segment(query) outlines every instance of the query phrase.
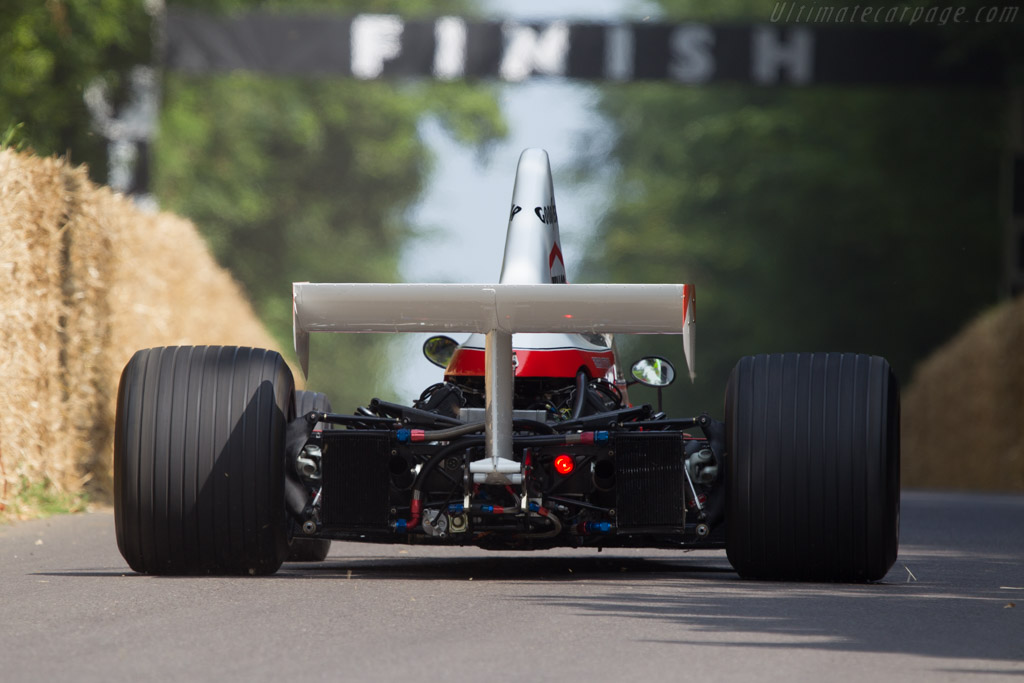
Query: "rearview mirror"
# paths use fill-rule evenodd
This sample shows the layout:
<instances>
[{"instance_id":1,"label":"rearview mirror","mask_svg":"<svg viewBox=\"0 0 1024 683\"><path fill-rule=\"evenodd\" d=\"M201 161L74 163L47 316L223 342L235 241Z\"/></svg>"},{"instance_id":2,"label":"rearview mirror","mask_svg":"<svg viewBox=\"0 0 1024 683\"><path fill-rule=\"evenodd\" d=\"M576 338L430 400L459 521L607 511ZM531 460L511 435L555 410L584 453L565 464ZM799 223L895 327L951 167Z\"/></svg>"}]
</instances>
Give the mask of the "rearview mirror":
<instances>
[{"instance_id":1,"label":"rearview mirror","mask_svg":"<svg viewBox=\"0 0 1024 683\"><path fill-rule=\"evenodd\" d=\"M431 363L443 369L447 368L448 364L459 345L454 339L446 336L434 336L425 341L423 347L423 354Z\"/></svg>"},{"instance_id":2,"label":"rearview mirror","mask_svg":"<svg viewBox=\"0 0 1024 683\"><path fill-rule=\"evenodd\" d=\"M664 387L669 385L675 380L675 371L672 363L663 358L651 356L642 358L634 363L631 368L631 374L636 381L645 385L655 387Z\"/></svg>"}]
</instances>

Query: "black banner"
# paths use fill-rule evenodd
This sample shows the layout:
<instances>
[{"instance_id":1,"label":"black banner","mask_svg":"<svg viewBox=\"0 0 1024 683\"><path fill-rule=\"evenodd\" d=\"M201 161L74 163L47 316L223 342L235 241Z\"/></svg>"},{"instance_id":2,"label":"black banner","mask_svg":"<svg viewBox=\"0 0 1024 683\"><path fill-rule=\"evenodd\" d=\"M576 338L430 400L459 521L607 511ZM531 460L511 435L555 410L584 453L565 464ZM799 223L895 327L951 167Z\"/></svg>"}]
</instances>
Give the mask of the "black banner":
<instances>
[{"instance_id":1,"label":"black banner","mask_svg":"<svg viewBox=\"0 0 1024 683\"><path fill-rule=\"evenodd\" d=\"M555 21L549 23L483 22L445 16L432 20L406 20L394 15L310 16L253 13L224 17L172 9L167 16L165 67L188 73L224 72L239 69L273 74L306 76L331 75L365 79L417 77L444 79L495 78L513 82L536 76L615 81L667 80L684 84L739 83L768 86L781 85L848 84L931 85L935 84L998 85L1004 81L1004 67L996 55L976 52L968 55L954 54L930 31L901 27L874 29L826 25L666 23L599 24Z\"/></svg>"}]
</instances>

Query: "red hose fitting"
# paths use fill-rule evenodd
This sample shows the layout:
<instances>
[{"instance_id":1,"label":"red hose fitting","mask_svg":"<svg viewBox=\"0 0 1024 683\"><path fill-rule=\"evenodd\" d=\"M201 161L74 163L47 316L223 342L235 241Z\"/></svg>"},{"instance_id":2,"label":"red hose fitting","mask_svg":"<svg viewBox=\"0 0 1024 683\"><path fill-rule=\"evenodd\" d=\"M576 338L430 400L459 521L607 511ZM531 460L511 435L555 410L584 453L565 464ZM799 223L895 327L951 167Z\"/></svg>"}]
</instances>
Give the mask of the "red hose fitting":
<instances>
[{"instance_id":1,"label":"red hose fitting","mask_svg":"<svg viewBox=\"0 0 1024 683\"><path fill-rule=\"evenodd\" d=\"M407 527L410 531L418 525L420 520L422 507L421 501L418 497L414 497L410 506L410 519L407 524Z\"/></svg>"}]
</instances>

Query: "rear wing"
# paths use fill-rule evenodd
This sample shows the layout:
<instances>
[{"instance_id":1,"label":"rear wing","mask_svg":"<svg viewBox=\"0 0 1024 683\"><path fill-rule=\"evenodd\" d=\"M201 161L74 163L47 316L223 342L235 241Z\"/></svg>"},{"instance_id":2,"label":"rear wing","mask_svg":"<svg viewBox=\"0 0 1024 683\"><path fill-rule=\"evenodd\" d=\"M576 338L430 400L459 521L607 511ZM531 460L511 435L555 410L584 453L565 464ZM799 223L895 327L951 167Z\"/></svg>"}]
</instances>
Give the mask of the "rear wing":
<instances>
[{"instance_id":1,"label":"rear wing","mask_svg":"<svg viewBox=\"0 0 1024 683\"><path fill-rule=\"evenodd\" d=\"M475 483L511 484L520 482L522 464L512 458L514 372L512 334L517 333L600 333L681 334L689 373L693 379L695 291L692 285L592 284L336 284L294 283L293 288L293 328L295 349L304 373L308 375L309 332L464 332L485 334L485 447L488 458L470 463Z\"/></svg>"},{"instance_id":2,"label":"rear wing","mask_svg":"<svg viewBox=\"0 0 1024 683\"><path fill-rule=\"evenodd\" d=\"M689 375L694 379L695 323L695 288L688 284L570 284L553 286L549 284L349 284L293 283L293 328L295 349L304 374L308 374L309 332L337 332L504 333L592 333L681 334Z\"/></svg>"}]
</instances>

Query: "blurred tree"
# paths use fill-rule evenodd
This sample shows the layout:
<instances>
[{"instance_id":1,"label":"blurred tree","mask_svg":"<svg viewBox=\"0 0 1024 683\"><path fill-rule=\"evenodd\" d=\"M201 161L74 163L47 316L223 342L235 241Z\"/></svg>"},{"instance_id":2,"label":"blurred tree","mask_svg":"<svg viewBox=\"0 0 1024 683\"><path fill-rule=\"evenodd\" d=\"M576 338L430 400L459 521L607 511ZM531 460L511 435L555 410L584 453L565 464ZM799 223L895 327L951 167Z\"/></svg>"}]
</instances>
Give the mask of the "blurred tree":
<instances>
[{"instance_id":1,"label":"blurred tree","mask_svg":"<svg viewBox=\"0 0 1024 683\"><path fill-rule=\"evenodd\" d=\"M154 189L163 206L193 219L200 226L219 261L230 268L247 289L258 312L284 348L291 348L291 281L362 282L400 282L397 263L401 246L411 230L405 214L419 196L432 161L416 130L424 114L435 114L458 140L479 146L506 133L497 100L487 87L462 83L360 81L330 78L274 78L254 74L238 73L203 77L166 74L161 133L155 148ZM336 410L348 412L375 396L389 397L388 374L382 367L390 340L386 335L313 335L309 387L327 392ZM395 12L413 16L440 9L439 3L416 0L352 3L326 1L295 3L222 2L221 8L249 7L326 10ZM466 6L445 4L445 12L466 11Z\"/></svg>"},{"instance_id":2,"label":"blurred tree","mask_svg":"<svg viewBox=\"0 0 1024 683\"><path fill-rule=\"evenodd\" d=\"M769 89L736 86L694 89L668 84L636 84L606 89L601 107L617 131L610 152L616 163L618 193L599 230L603 250L595 259L599 276L615 281L694 282L698 292L698 379L695 387L675 387L665 394L673 410L689 414L706 408L719 415L730 368L741 355L762 352L813 350L857 351L885 355L903 381L908 380L916 362L997 297L1001 278L1000 170L1005 93L971 88L851 88ZM662 1L670 18L767 21L773 3ZM625 346L627 353L659 352L682 361L678 339L633 338ZM651 400L644 389L637 389L633 400Z\"/></svg>"},{"instance_id":3,"label":"blurred tree","mask_svg":"<svg viewBox=\"0 0 1024 683\"><path fill-rule=\"evenodd\" d=\"M100 183L106 180L106 141L91 129L83 95L85 89L98 78L113 92L123 94L129 67L151 62L150 18L139 0L107 0L101 4L87 0L5 0L0 6L0 50L4 72L0 82L0 129L11 129L18 124L23 124L16 134L40 155L69 154L73 162L89 164L91 177Z\"/></svg>"}]
</instances>

